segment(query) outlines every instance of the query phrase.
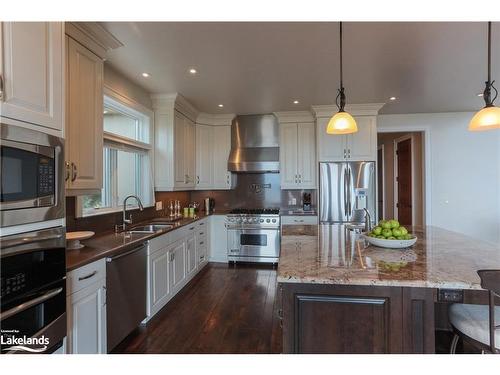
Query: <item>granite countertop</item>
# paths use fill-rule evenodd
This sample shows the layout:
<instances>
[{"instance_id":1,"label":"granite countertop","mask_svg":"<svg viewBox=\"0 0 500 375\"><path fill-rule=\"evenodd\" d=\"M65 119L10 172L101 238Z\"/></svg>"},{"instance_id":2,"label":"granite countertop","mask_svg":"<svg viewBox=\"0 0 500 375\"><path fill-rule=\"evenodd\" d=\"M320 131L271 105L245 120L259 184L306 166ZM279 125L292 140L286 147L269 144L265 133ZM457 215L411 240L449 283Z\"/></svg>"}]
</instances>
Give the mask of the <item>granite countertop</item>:
<instances>
[{"instance_id":1,"label":"granite countertop","mask_svg":"<svg viewBox=\"0 0 500 375\"><path fill-rule=\"evenodd\" d=\"M183 218L176 220L173 228L163 230L152 233L129 234L109 232L98 235L81 243L86 247L76 250L66 250L66 270L70 271L102 258L115 255L163 234L200 220L210 215L201 213L193 218ZM137 226L150 223L161 222L168 222L172 220L167 217L157 217L141 223L135 223L131 226ZM223 214L218 212L211 215Z\"/></svg>"},{"instance_id":2,"label":"granite countertop","mask_svg":"<svg viewBox=\"0 0 500 375\"><path fill-rule=\"evenodd\" d=\"M408 229L419 238L414 246L405 250L381 248L367 245L364 239L350 231L346 231L343 225L286 225L282 227L281 252L278 268L278 283L304 283L414 287L472 289L481 289L480 280L476 271L483 268L500 269L500 245L495 245L468 237L462 234L435 227L413 227ZM387 268L387 264L399 264L400 268Z\"/></svg>"}]
</instances>

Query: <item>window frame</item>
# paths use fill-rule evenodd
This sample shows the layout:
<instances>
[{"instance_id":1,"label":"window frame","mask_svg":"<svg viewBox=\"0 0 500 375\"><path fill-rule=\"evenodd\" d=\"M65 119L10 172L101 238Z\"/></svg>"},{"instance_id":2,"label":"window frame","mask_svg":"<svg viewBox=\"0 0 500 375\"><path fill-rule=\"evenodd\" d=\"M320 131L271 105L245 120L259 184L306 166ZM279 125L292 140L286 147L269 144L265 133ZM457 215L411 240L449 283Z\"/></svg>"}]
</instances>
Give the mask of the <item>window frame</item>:
<instances>
[{"instance_id":1,"label":"window frame","mask_svg":"<svg viewBox=\"0 0 500 375\"><path fill-rule=\"evenodd\" d=\"M138 131L148 133L140 139L146 138L146 142L136 140L105 131L103 125L103 153L105 145L116 145L119 151L121 145L129 150L136 149L146 154L149 159L151 174L151 191L153 195L151 201L144 205L144 207L154 207L155 203L154 190L154 112L143 105L128 97L121 94L106 85L103 91L103 103L104 107L111 108L126 115L136 118L148 125L146 126L140 126ZM121 205L113 206L112 197L107 197L110 199L111 207L106 207L85 211L83 207L83 196L78 196L76 200L76 217L89 217L113 213L122 211ZM105 183L113 185L114 181L113 176L103 176L103 188ZM127 209L136 209L139 207L134 200L132 204L127 205ZM95 193L102 192L102 188L94 192L89 191L88 195ZM105 156L103 157L103 175L104 171ZM137 185L139 180L135 179Z\"/></svg>"}]
</instances>

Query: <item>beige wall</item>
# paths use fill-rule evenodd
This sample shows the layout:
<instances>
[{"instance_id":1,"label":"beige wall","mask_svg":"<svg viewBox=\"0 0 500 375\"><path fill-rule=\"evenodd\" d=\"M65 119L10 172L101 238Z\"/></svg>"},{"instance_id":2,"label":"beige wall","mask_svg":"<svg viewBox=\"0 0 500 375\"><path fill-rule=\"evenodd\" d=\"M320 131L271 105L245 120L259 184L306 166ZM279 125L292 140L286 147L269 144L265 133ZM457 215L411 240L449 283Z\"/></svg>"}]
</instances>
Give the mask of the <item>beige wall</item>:
<instances>
[{"instance_id":1,"label":"beige wall","mask_svg":"<svg viewBox=\"0 0 500 375\"><path fill-rule=\"evenodd\" d=\"M108 87L119 93L124 96L134 101L139 103L149 109L152 109L152 105L150 96L148 92L144 89L130 80L110 66L109 64L105 63L104 66L104 84Z\"/></svg>"},{"instance_id":2,"label":"beige wall","mask_svg":"<svg viewBox=\"0 0 500 375\"><path fill-rule=\"evenodd\" d=\"M423 145L422 133L418 132L409 133L405 132L396 132L392 133L378 133L378 146L384 146L384 176L385 198L384 202L385 214L385 219L395 217L394 210L394 170L395 166L394 159L394 140L401 137L411 134L413 135L413 166L414 170L413 183L414 214L415 220L414 225L423 225L424 221L423 180L424 175L423 170L424 166L422 149Z\"/></svg>"}]
</instances>

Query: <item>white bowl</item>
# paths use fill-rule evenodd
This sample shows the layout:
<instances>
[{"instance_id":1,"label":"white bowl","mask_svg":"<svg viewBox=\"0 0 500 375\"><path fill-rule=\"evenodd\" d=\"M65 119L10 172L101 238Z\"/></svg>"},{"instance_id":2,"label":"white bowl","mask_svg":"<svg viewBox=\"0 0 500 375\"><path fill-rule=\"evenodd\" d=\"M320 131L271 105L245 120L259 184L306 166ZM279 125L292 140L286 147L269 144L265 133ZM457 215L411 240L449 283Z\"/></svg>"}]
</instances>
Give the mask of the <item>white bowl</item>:
<instances>
[{"instance_id":1,"label":"white bowl","mask_svg":"<svg viewBox=\"0 0 500 375\"><path fill-rule=\"evenodd\" d=\"M89 238L93 236L95 233L91 231L80 231L78 232L67 232L66 235L67 246L66 247L67 249L72 250L79 249L84 247L85 246L79 242L82 240L84 240Z\"/></svg>"},{"instance_id":2,"label":"white bowl","mask_svg":"<svg viewBox=\"0 0 500 375\"><path fill-rule=\"evenodd\" d=\"M369 236L363 233L363 237L372 245L379 247L398 249L402 249L410 247L414 245L417 241L417 237L413 235L411 239L407 240L389 239L382 239Z\"/></svg>"}]
</instances>

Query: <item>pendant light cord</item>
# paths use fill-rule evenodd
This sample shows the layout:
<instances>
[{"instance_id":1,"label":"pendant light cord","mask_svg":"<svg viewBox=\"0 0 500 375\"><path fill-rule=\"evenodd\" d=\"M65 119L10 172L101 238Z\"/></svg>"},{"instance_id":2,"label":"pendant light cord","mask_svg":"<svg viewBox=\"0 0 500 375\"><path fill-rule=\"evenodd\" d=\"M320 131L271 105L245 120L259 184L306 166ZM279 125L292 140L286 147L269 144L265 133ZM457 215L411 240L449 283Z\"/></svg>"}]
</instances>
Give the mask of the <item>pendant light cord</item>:
<instances>
[{"instance_id":1,"label":"pendant light cord","mask_svg":"<svg viewBox=\"0 0 500 375\"><path fill-rule=\"evenodd\" d=\"M339 112L344 112L345 102L345 96L343 84L343 32L342 34L343 25L341 21L339 24L340 52L340 87L338 91L338 93L336 97L336 104L339 110Z\"/></svg>"},{"instance_id":2,"label":"pendant light cord","mask_svg":"<svg viewBox=\"0 0 500 375\"><path fill-rule=\"evenodd\" d=\"M494 85L495 80L491 81L491 28L492 24L490 20L488 23L488 50L487 73L487 80L485 83L485 88L483 94L483 98L485 102L485 107L490 107L494 106L493 102L495 101L498 95L498 92ZM491 96L492 90L496 93L493 98Z\"/></svg>"}]
</instances>

